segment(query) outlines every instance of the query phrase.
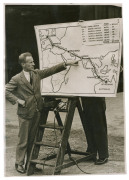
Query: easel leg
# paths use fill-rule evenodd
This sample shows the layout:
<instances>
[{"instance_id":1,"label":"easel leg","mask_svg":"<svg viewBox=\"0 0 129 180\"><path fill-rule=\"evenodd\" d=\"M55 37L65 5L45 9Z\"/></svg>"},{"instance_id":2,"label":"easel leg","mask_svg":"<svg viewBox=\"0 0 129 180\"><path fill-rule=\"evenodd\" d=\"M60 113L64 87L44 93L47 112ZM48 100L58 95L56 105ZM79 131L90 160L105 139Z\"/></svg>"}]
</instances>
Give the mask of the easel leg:
<instances>
[{"instance_id":1,"label":"easel leg","mask_svg":"<svg viewBox=\"0 0 129 180\"><path fill-rule=\"evenodd\" d=\"M63 125L59 112L54 112L59 126L63 126ZM70 157L71 153L71 150L69 142L67 144L67 152L69 155ZM62 131L64 130L60 129L61 133L62 133Z\"/></svg>"},{"instance_id":2,"label":"easel leg","mask_svg":"<svg viewBox=\"0 0 129 180\"><path fill-rule=\"evenodd\" d=\"M54 173L55 175L60 174L61 170L60 166L63 164L64 157L67 144L69 136L72 123L75 110L76 106L76 99L74 98L69 98L68 105L68 112L66 116L64 127L63 134L62 132L62 137L59 149L57 155L56 163Z\"/></svg>"}]
</instances>

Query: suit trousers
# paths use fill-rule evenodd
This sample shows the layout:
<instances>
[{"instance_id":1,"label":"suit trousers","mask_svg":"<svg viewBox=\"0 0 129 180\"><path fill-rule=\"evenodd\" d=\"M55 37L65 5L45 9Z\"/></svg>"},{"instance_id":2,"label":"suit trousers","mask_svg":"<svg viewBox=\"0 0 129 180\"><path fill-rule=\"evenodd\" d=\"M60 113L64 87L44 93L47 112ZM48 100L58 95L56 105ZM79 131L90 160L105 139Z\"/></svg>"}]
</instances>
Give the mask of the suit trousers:
<instances>
[{"instance_id":1,"label":"suit trousers","mask_svg":"<svg viewBox=\"0 0 129 180\"><path fill-rule=\"evenodd\" d=\"M106 115L105 110L106 112L106 107L105 98L99 97L83 97L85 98L80 98L82 99L82 103L84 114L84 124L85 128L84 128L87 140L88 147L87 150L88 151L97 155L98 152L99 159L100 158L108 158L109 154L108 153L108 145L107 128Z\"/></svg>"},{"instance_id":2,"label":"suit trousers","mask_svg":"<svg viewBox=\"0 0 129 180\"><path fill-rule=\"evenodd\" d=\"M40 116L40 112L35 112L34 116L32 117L34 118L29 119L25 119L19 116L18 115L19 123L19 127L18 142L16 150L16 164L20 165L24 165L25 160L25 156L26 158L26 164L29 160L29 159L31 151L35 136L37 128L39 124ZM27 158L26 156L27 155Z\"/></svg>"}]
</instances>

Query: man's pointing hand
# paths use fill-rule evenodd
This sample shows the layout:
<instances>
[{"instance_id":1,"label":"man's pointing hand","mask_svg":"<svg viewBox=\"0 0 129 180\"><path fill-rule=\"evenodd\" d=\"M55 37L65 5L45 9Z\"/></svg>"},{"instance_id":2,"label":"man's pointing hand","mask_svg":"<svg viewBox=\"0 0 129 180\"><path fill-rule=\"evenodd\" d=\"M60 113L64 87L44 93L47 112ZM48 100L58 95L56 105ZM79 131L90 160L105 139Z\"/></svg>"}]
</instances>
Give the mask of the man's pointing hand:
<instances>
[{"instance_id":1,"label":"man's pointing hand","mask_svg":"<svg viewBox=\"0 0 129 180\"><path fill-rule=\"evenodd\" d=\"M67 60L66 64L65 62L66 66L70 65L71 66L78 66L78 61L76 60L77 61L73 60Z\"/></svg>"}]
</instances>

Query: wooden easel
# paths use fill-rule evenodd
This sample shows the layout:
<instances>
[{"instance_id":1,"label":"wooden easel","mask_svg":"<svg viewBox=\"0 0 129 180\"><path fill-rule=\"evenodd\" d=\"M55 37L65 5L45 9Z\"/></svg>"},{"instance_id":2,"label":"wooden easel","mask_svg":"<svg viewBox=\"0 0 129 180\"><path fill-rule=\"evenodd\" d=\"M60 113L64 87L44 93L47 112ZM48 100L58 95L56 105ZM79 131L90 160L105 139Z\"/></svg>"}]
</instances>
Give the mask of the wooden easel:
<instances>
[{"instance_id":1,"label":"wooden easel","mask_svg":"<svg viewBox=\"0 0 129 180\"><path fill-rule=\"evenodd\" d=\"M30 159L27 168L27 175L31 175L34 174L36 164L48 165L49 164L45 164L43 159L41 160L37 159L39 154L40 146L47 146L52 147L52 145L44 144L42 140L43 140L43 137L45 128L55 129L59 129L61 131L61 135L62 135L60 143L58 147L55 147L59 149L58 150L56 155L52 155L46 160L50 160L54 158L55 158L55 162L53 174L55 175L60 174L62 169L67 168L77 163L88 160L89 158L93 157L93 154L89 154L85 152L76 151L71 149L68 140L74 115L75 109L77 107L80 117L83 127L85 129L83 117L83 112L82 110L80 101L78 97L68 97L67 106L67 107L65 110L61 109L57 112L55 112L53 107L45 105L42 111L40 122L37 131L31 152ZM72 153L73 154L84 155L84 157L82 157L76 160L76 163L73 161L68 162L70 163L64 164L63 163L65 154L68 154L70 157ZM57 120L58 124L58 126L47 124L47 120L49 111L54 111L55 116ZM59 112L65 112L66 114L64 125L63 126Z\"/></svg>"}]
</instances>

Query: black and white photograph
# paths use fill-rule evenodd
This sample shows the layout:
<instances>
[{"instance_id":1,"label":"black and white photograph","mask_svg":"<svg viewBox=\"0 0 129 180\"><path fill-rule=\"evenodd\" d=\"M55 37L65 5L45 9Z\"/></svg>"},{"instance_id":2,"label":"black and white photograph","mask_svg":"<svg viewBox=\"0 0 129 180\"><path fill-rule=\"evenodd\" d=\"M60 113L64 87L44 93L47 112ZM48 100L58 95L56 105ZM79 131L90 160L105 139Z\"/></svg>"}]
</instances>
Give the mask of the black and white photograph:
<instances>
[{"instance_id":1,"label":"black and white photograph","mask_svg":"<svg viewBox=\"0 0 129 180\"><path fill-rule=\"evenodd\" d=\"M124 60L123 51L124 47L123 42L123 3L97 3L79 4L74 3L54 4L30 4L4 3L4 10L5 55L5 72L4 95L5 99L4 116L4 177L36 177L76 175L126 175L126 153L125 149L126 145L125 123L124 86Z\"/></svg>"}]
</instances>

